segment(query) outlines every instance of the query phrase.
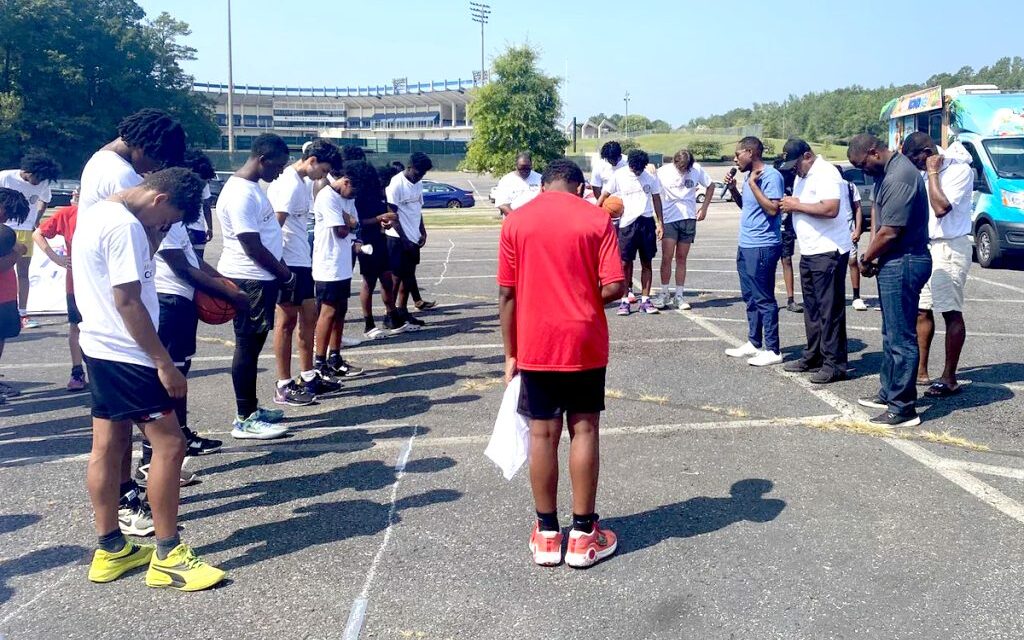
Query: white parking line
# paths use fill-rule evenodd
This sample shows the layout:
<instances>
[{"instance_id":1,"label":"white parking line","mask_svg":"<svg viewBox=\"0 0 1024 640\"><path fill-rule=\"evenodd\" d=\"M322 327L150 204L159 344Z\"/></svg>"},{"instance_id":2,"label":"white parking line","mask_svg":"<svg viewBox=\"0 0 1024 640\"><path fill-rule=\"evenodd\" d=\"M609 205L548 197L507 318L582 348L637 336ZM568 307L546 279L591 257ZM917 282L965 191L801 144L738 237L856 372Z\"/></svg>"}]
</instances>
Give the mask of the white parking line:
<instances>
[{"instance_id":1,"label":"white parking line","mask_svg":"<svg viewBox=\"0 0 1024 640\"><path fill-rule=\"evenodd\" d=\"M450 258L456 246L453 240L449 238L450 245L448 249L448 252L445 258L440 276L433 286L439 286L443 281L447 272Z\"/></svg>"},{"instance_id":2,"label":"white parking line","mask_svg":"<svg viewBox=\"0 0 1024 640\"><path fill-rule=\"evenodd\" d=\"M1024 288L991 280L974 275L968 275L968 279L1003 288L1019 293L1024 293Z\"/></svg>"}]
</instances>

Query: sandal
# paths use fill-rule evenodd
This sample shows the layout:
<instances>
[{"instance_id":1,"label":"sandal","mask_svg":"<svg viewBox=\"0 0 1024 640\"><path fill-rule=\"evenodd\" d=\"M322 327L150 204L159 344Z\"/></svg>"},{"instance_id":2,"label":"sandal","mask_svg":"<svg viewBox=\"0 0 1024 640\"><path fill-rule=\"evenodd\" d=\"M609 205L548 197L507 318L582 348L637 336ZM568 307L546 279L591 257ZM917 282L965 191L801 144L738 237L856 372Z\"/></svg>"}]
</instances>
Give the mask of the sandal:
<instances>
[{"instance_id":1,"label":"sandal","mask_svg":"<svg viewBox=\"0 0 1024 640\"><path fill-rule=\"evenodd\" d=\"M924 395L930 398L947 398L958 394L962 391L961 384L954 388L941 381L938 381L931 384Z\"/></svg>"}]
</instances>

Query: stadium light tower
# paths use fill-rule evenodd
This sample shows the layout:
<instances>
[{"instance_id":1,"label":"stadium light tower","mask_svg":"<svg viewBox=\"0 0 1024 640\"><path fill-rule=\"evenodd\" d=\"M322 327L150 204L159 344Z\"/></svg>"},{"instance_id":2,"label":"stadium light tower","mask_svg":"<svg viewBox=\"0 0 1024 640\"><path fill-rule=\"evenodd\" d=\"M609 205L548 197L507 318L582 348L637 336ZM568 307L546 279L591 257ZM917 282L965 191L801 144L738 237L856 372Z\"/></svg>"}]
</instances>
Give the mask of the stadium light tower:
<instances>
[{"instance_id":1,"label":"stadium light tower","mask_svg":"<svg viewBox=\"0 0 1024 640\"><path fill-rule=\"evenodd\" d=\"M486 74L484 54L484 25L488 23L491 10L490 5L470 2L470 8L472 20L480 24L481 32L480 72L480 84L483 85L486 81Z\"/></svg>"},{"instance_id":2,"label":"stadium light tower","mask_svg":"<svg viewBox=\"0 0 1024 640\"><path fill-rule=\"evenodd\" d=\"M628 127L629 123L628 119L629 115L629 103L631 98L629 92L627 91L624 98L625 106L625 116L623 120L624 128L624 132L625 138L629 139L629 131Z\"/></svg>"},{"instance_id":3,"label":"stadium light tower","mask_svg":"<svg viewBox=\"0 0 1024 640\"><path fill-rule=\"evenodd\" d=\"M227 108L227 124L228 152L234 152L235 146L233 120L233 94L234 90L233 79L231 20L231 0L227 0L227 36L228 58L228 85Z\"/></svg>"}]
</instances>

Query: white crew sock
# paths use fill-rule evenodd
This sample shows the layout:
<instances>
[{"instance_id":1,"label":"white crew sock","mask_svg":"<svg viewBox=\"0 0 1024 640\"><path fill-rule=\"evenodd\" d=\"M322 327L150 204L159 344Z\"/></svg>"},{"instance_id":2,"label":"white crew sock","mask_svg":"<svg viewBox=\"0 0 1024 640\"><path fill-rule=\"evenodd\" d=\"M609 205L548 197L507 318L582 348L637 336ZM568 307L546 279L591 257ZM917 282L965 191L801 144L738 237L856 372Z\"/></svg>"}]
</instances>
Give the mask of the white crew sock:
<instances>
[{"instance_id":1,"label":"white crew sock","mask_svg":"<svg viewBox=\"0 0 1024 640\"><path fill-rule=\"evenodd\" d=\"M305 371L300 373L302 380L308 382L313 380L316 376L317 371L313 370Z\"/></svg>"},{"instance_id":2,"label":"white crew sock","mask_svg":"<svg viewBox=\"0 0 1024 640\"><path fill-rule=\"evenodd\" d=\"M675 289L675 294L677 298L682 298L683 296L684 291L684 287L682 286L676 286Z\"/></svg>"},{"instance_id":3,"label":"white crew sock","mask_svg":"<svg viewBox=\"0 0 1024 640\"><path fill-rule=\"evenodd\" d=\"M284 388L290 384L293 380L291 379L287 379L283 380L278 380L276 385L280 388Z\"/></svg>"}]
</instances>

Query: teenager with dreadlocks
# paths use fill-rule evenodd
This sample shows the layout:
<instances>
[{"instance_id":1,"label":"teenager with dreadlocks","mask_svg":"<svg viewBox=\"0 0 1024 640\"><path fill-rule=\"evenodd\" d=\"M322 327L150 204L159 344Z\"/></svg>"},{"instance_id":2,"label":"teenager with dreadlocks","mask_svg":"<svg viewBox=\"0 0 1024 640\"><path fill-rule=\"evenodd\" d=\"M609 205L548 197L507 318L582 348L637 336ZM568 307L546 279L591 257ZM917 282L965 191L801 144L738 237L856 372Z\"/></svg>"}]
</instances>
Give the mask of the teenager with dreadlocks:
<instances>
[{"instance_id":1,"label":"teenager with dreadlocks","mask_svg":"<svg viewBox=\"0 0 1024 640\"><path fill-rule=\"evenodd\" d=\"M201 195L202 202L200 217L186 227L189 239L198 259L202 262L206 244L212 240L213 234L212 208L210 203L213 197L208 182L216 177L216 172L210 158L200 150L192 149L185 152L184 161L184 166L190 169L200 177L205 183L204 189Z\"/></svg>"}]
</instances>

